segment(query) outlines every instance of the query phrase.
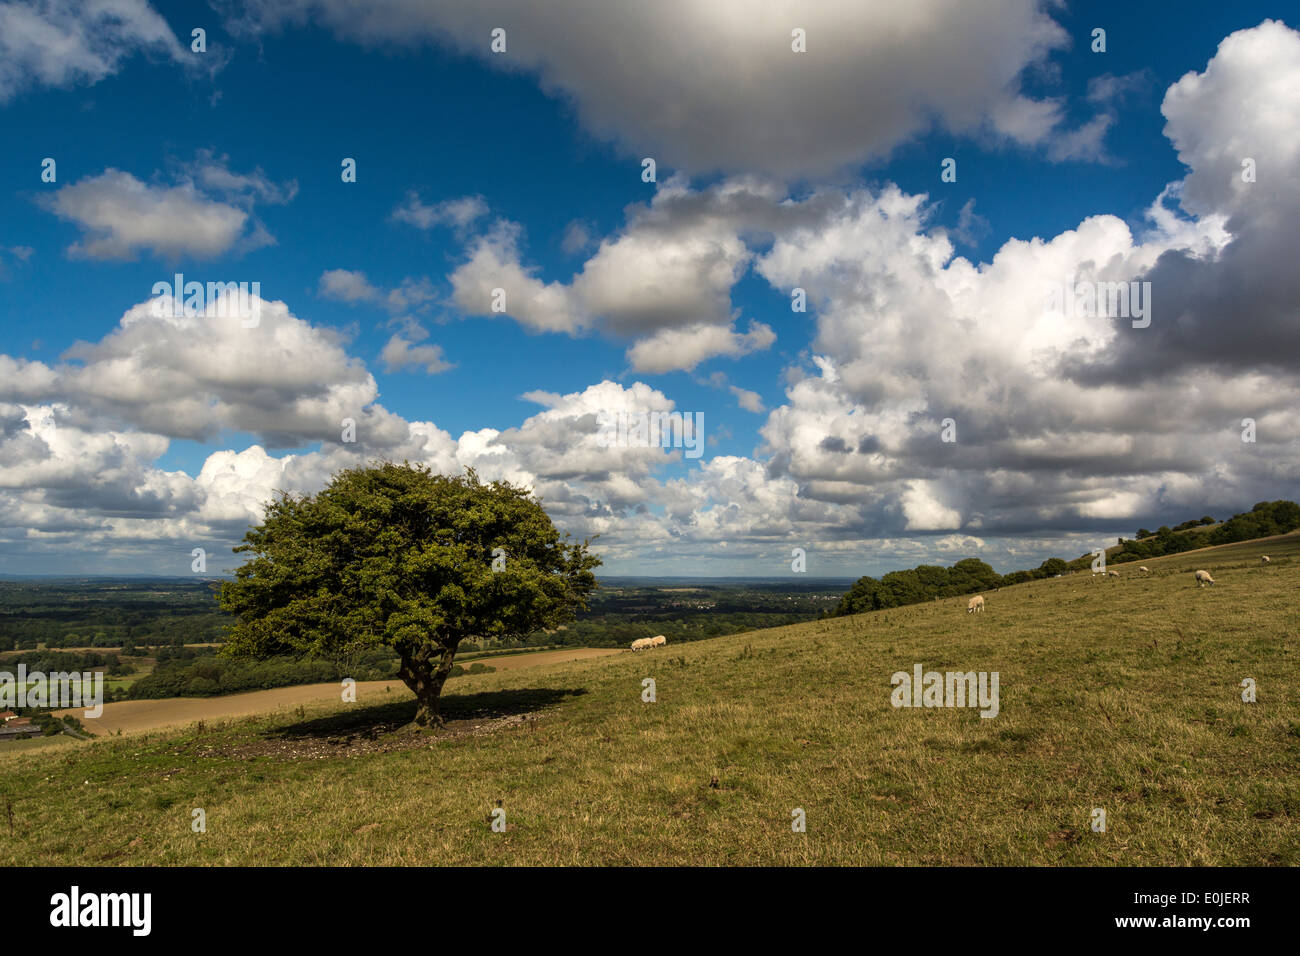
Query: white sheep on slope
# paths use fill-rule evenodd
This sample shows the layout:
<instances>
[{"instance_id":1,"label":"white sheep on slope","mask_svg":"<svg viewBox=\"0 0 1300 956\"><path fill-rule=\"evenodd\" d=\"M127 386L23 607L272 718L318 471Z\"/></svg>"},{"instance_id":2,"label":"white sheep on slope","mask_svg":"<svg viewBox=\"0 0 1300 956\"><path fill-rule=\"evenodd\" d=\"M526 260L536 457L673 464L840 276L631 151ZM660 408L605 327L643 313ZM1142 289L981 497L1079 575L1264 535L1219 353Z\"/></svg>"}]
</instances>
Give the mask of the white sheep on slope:
<instances>
[{"instance_id":1,"label":"white sheep on slope","mask_svg":"<svg viewBox=\"0 0 1300 956\"><path fill-rule=\"evenodd\" d=\"M969 600L968 605L968 613L973 613L977 611L982 612L985 606L985 598L981 595L976 595Z\"/></svg>"},{"instance_id":2,"label":"white sheep on slope","mask_svg":"<svg viewBox=\"0 0 1300 956\"><path fill-rule=\"evenodd\" d=\"M653 646L653 638L642 638L631 641L631 649L634 651L638 651L648 649Z\"/></svg>"},{"instance_id":3,"label":"white sheep on slope","mask_svg":"<svg viewBox=\"0 0 1300 956\"><path fill-rule=\"evenodd\" d=\"M1270 564L1270 557L1267 555L1263 555L1261 559L1261 564Z\"/></svg>"},{"instance_id":4,"label":"white sheep on slope","mask_svg":"<svg viewBox=\"0 0 1300 956\"><path fill-rule=\"evenodd\" d=\"M667 643L665 635L658 635L650 639L652 648L665 645Z\"/></svg>"},{"instance_id":5,"label":"white sheep on slope","mask_svg":"<svg viewBox=\"0 0 1300 956\"><path fill-rule=\"evenodd\" d=\"M1198 586L1202 587L1206 584L1214 585L1216 583L1208 571L1198 570L1195 573L1195 577L1198 583Z\"/></svg>"}]
</instances>

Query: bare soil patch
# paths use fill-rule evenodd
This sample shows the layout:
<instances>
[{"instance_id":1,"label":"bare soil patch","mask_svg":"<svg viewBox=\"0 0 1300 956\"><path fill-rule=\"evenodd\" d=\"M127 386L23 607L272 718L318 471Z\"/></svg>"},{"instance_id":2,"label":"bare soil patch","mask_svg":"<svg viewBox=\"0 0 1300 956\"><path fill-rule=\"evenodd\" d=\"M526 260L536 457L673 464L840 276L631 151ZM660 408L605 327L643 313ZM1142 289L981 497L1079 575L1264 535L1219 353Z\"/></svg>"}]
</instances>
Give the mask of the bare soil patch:
<instances>
[{"instance_id":1,"label":"bare soil patch","mask_svg":"<svg viewBox=\"0 0 1300 956\"><path fill-rule=\"evenodd\" d=\"M427 749L450 739L485 736L509 729L534 730L542 716L533 712L493 718L469 718L448 720L438 731L412 730L399 721L384 722L354 732L331 736L260 736L241 741L206 744L200 739L176 750L177 755L205 758L219 757L252 760L260 758L284 761L354 758L384 753Z\"/></svg>"},{"instance_id":2,"label":"bare soil patch","mask_svg":"<svg viewBox=\"0 0 1300 956\"><path fill-rule=\"evenodd\" d=\"M360 757L373 754L426 749L448 740L485 736L509 730L527 733L535 732L546 709L587 691L583 689L527 688L447 696L442 703L445 724L435 729L417 728L410 723L416 709L411 699L353 710L347 709L265 731L253 729L243 737L201 735L176 748L175 754L191 757L219 757L252 760L263 758L286 761Z\"/></svg>"}]
</instances>

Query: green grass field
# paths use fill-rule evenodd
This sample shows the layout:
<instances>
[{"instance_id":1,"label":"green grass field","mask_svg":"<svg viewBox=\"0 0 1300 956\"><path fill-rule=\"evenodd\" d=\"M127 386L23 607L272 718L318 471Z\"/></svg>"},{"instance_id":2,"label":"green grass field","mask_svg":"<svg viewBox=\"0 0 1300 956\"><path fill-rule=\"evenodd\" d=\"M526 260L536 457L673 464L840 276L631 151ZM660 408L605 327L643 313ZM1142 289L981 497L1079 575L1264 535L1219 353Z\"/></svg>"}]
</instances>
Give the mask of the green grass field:
<instances>
[{"instance_id":1,"label":"green grass field","mask_svg":"<svg viewBox=\"0 0 1300 956\"><path fill-rule=\"evenodd\" d=\"M1094 579L1086 573L989 592L984 614L967 615L964 598L550 667L459 678L444 701L451 728L443 737L384 733L409 718L414 703L381 703L247 720L202 730L124 737L0 756L2 799L12 807L12 830L0 846L3 864L729 864L1298 865L1300 854L1300 535L1145 561L1151 576L1121 564L1119 579ZM982 720L974 709L894 709L890 675L918 663L929 669L1000 672L1000 715ZM1258 703L1243 703L1239 684L1248 676L1258 683ZM1189 572L1209 569L1217 586L1197 589ZM207 833L191 832L191 809L206 810ZM493 833L488 818L499 802L508 830ZM807 833L791 832L793 809L806 811ZM657 703L642 703L644 678L656 680ZM1106 811L1106 832L1089 827L1094 807Z\"/></svg>"}]
</instances>

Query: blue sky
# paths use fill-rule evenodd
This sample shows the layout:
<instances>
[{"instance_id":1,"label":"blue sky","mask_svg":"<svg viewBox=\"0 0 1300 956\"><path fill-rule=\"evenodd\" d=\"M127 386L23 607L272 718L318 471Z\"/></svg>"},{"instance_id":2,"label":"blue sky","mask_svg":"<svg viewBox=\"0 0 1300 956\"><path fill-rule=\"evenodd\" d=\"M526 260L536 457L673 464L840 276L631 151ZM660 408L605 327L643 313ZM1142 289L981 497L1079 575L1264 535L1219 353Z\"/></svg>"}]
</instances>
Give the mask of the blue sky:
<instances>
[{"instance_id":1,"label":"blue sky","mask_svg":"<svg viewBox=\"0 0 1300 956\"><path fill-rule=\"evenodd\" d=\"M193 546L224 556L273 488L310 491L358 456L410 457L532 484L565 530L600 534L610 573L783 574L794 546L810 552L809 573L847 575L979 555L1004 570L1083 551L1142 525L1233 510L1288 493L1296 453L1294 373L1276 347L1294 341L1290 267L1245 257L1279 238L1271 213L1295 200L1276 176L1251 194L1227 188L1238 140L1294 180L1294 135L1273 135L1277 90L1294 92L1296 38L1277 4L1000 4L982 19L940 0L917 8L934 22L891 22L890 5L829 4L814 17L783 3L760 15L728 3L710 20L683 6L673 30L582 2L557 4L552 22L503 0L469 13L438 3L265 2L243 5L125 3L117 20L98 19L73 5L0 2L0 125L0 315L5 323L0 571L185 572ZM1006 315L1064 272L1153 282L1159 302L1176 302L1146 339L1102 319L1072 335ZM200 281L259 281L263 299L288 308L252 337L122 319L176 272ZM709 447L700 462L654 448L600 457L590 440L592 413L613 407L703 412ZM1260 287L1266 305L1230 301L1261 327L1240 326L1241 349L1201 349L1198 324L1231 321L1175 277L1191 262L1214 288ZM1239 417L1285 422L1245 455L1233 430ZM960 429L953 455L920 437L951 413ZM1024 347L952 360L969 338ZM485 290L501 283L515 304L504 317L487 313ZM362 435L349 447L331 437L351 407ZM1155 226L1148 210L1172 183L1169 221ZM790 51L790 28L808 22L808 52ZM809 311L790 311L793 287L808 287ZM487 48L495 24L508 30L505 54ZM657 157L657 183L642 182L643 156ZM940 182L942 158L957 159L957 182ZM340 180L342 158L356 158L357 182ZM205 53L189 49L193 27L207 30ZM57 160L57 181L41 182L43 158ZM1095 26L1106 28L1106 52L1090 50ZM953 36L969 36L969 52L954 58Z\"/></svg>"}]
</instances>

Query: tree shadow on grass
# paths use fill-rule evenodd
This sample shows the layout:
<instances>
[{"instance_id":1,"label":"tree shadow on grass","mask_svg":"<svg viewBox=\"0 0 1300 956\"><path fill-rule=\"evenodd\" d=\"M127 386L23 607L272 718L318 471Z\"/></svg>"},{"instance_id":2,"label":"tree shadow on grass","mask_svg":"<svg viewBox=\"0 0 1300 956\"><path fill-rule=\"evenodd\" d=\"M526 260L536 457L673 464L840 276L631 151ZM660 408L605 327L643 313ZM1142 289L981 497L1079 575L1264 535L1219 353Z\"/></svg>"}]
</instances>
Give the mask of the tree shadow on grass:
<instances>
[{"instance_id":1,"label":"tree shadow on grass","mask_svg":"<svg viewBox=\"0 0 1300 956\"><path fill-rule=\"evenodd\" d=\"M448 729L472 722L493 721L531 715L588 692L585 688L524 688L518 689L447 695L441 699L441 710ZM369 739L401 729L411 724L416 712L416 702L412 699L364 707L353 707L333 714L288 725L266 733L265 737L292 740L361 736Z\"/></svg>"}]
</instances>

